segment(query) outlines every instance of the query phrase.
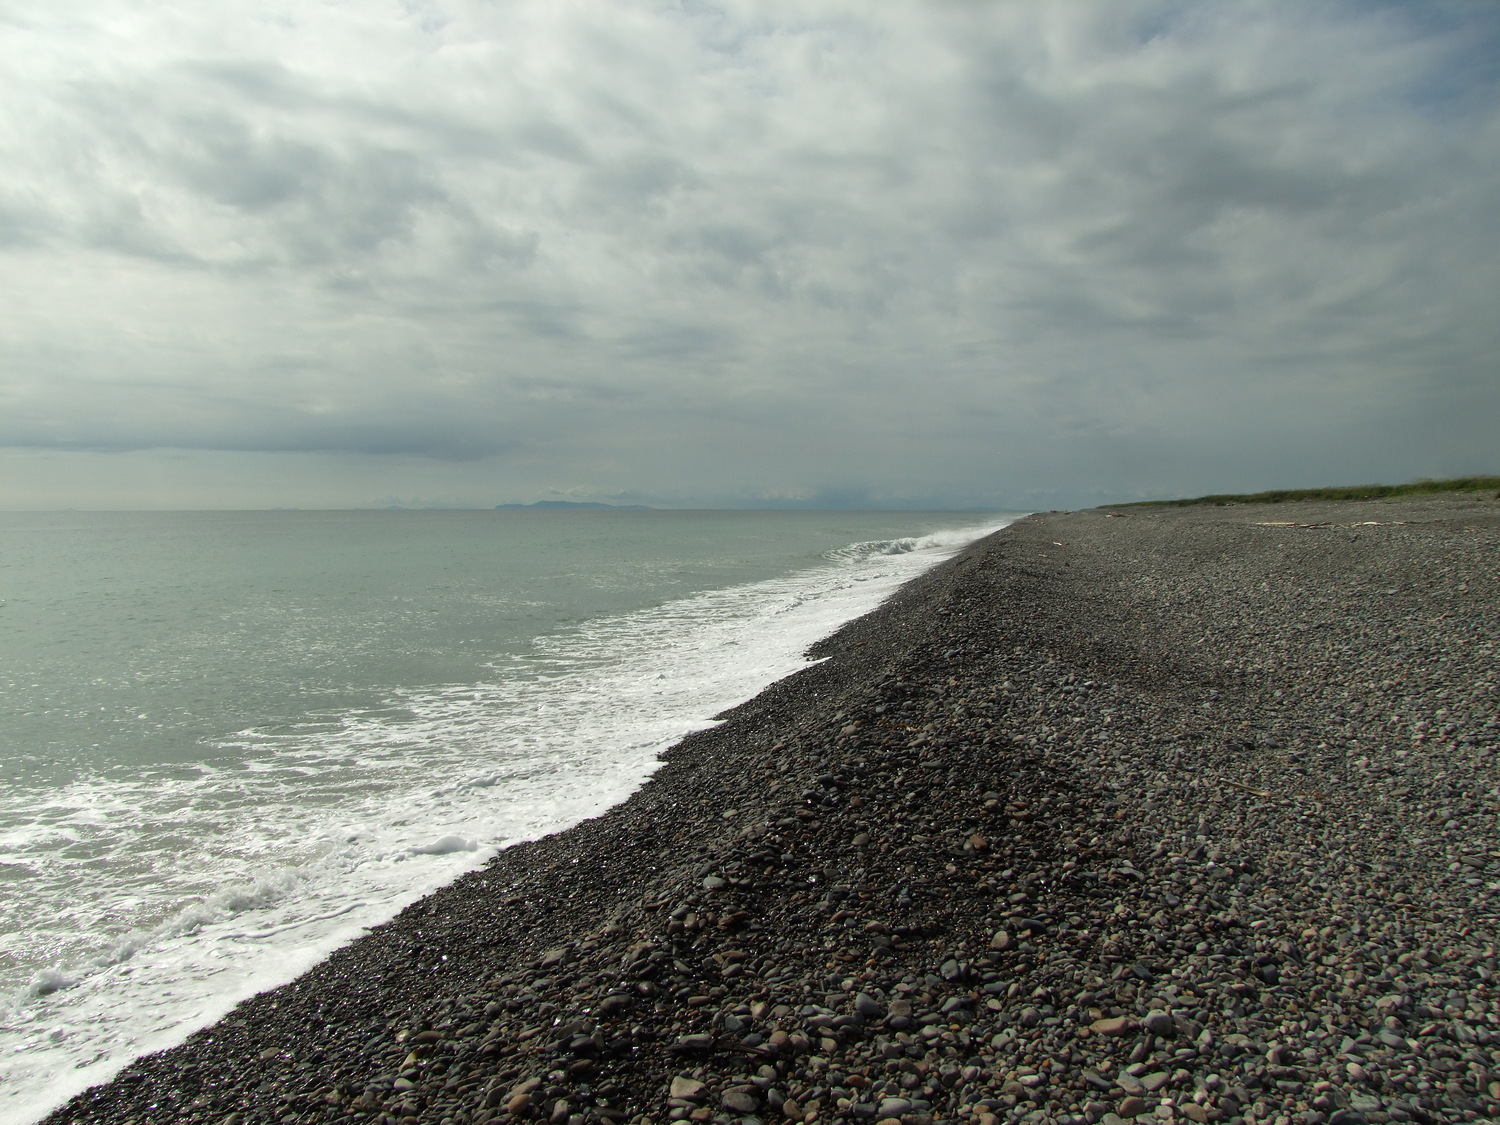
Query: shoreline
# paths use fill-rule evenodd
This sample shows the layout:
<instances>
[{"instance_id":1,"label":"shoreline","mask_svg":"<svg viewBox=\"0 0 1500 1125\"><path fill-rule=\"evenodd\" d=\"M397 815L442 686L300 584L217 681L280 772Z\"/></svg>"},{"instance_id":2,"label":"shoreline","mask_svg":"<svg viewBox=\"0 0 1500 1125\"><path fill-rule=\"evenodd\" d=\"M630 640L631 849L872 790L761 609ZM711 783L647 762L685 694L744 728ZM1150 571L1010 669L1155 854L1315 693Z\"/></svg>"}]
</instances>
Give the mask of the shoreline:
<instances>
[{"instance_id":1,"label":"shoreline","mask_svg":"<svg viewBox=\"0 0 1500 1125\"><path fill-rule=\"evenodd\" d=\"M813 515L809 519L711 518L686 535L686 571L649 577L626 560L641 551L662 562L677 549L654 521L598 532L613 545L560 582L582 620L532 634L504 613L481 632L518 659L484 660L441 686L410 675L373 694L350 694L331 729L320 705L302 733L259 728L248 716L296 711L319 694L269 701L254 664L290 642L252 632L220 644L220 654L244 647L249 700L217 708L225 721L203 744L228 736L232 746L212 774L195 780L170 775L160 790L131 770L85 795L92 804L120 804L124 814L93 825L84 805L62 824L126 857L74 880L65 857L11 904L12 938L31 937L6 966L8 1018L0 1035L0 1124L24 1125L144 1055L172 1047L252 995L290 981L337 949L512 843L557 832L625 800L659 764L659 754L710 718L803 666L806 647L880 603L903 582L1016 515L990 514L979 524L947 515ZM265 755L288 770L310 752L320 776L268 778L270 806L235 817L237 763ZM72 902L86 919L99 913L92 886L108 898L133 867L152 876L146 897L126 899L125 913L68 927ZM204 831L205 856L172 848L156 862L133 863L172 822L178 832ZM622 566L644 586L599 604L588 589ZM346 634L347 613L331 606L328 616L306 626L328 637ZM31 820L23 771L7 811L10 824ZM401 744L424 729L435 741L417 769ZM425 611L462 610L463 597L427 591ZM538 541L555 546L583 528L569 516ZM328 803L362 790L357 826ZM506 590L528 585L524 572L498 580ZM440 671L464 662L458 654L441 654ZM337 551L345 536L329 533L321 542ZM221 865L233 871L216 880L206 872ZM718 559L704 572L691 559Z\"/></svg>"},{"instance_id":2,"label":"shoreline","mask_svg":"<svg viewBox=\"0 0 1500 1125\"><path fill-rule=\"evenodd\" d=\"M141 1059L43 1119L49 1122L481 1122L890 1121L1103 1120L1136 1110L1184 1120L1463 1120L1500 1112L1494 1008L1497 831L1484 792L1495 784L1494 667L1500 503L1429 500L1283 505L1266 509L1100 510L1032 516L963 550L812 648L823 661L776 683L670 751L654 777L624 804L558 835L514 847L174 1049ZM1404 1075L1411 1043L1444 1062L1439 1083ZM1413 733L1398 761L1387 732L1396 713ZM1419 850L1403 826L1416 812L1434 819ZM1402 670L1426 656L1442 671L1418 683Z\"/></svg>"}]
</instances>

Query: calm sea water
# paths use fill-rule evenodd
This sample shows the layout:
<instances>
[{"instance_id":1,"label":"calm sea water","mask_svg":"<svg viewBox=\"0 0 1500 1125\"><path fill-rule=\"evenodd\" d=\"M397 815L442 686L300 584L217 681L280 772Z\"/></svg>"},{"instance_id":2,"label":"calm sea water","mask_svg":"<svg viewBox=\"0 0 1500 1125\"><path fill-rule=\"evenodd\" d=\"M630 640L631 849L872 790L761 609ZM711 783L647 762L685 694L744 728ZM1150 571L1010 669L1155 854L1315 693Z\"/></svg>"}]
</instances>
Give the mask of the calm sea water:
<instances>
[{"instance_id":1,"label":"calm sea water","mask_svg":"<svg viewBox=\"0 0 1500 1125\"><path fill-rule=\"evenodd\" d=\"M178 1041L246 996L281 982L507 844L555 831L620 801L647 777L663 748L803 663L807 646L1006 517L931 513L509 511L0 514L0 1122L26 1122L140 1054Z\"/></svg>"}]
</instances>

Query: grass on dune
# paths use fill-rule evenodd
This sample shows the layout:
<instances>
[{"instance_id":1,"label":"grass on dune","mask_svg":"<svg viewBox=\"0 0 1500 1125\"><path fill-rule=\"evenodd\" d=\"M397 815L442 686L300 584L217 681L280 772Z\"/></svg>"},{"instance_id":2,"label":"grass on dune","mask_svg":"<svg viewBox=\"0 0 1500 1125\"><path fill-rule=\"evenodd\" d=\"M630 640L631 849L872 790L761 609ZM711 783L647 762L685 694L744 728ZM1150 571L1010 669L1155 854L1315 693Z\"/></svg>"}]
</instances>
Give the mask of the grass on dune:
<instances>
[{"instance_id":1,"label":"grass on dune","mask_svg":"<svg viewBox=\"0 0 1500 1125\"><path fill-rule=\"evenodd\" d=\"M1292 490L1276 490L1246 494L1218 494L1182 499L1142 501L1112 506L1119 507L1248 504L1269 504L1297 501L1369 500L1457 492L1494 492L1500 499L1500 476L1473 476L1441 480L1421 480L1399 485L1367 484L1363 485Z\"/></svg>"}]
</instances>

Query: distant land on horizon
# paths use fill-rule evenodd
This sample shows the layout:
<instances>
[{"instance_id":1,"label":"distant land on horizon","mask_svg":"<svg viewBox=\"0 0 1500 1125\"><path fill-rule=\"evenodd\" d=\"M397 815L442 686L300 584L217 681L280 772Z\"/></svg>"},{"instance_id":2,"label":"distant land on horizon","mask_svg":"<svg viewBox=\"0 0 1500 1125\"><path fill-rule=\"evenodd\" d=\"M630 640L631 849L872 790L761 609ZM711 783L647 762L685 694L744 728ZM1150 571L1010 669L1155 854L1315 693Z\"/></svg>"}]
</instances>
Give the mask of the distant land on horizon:
<instances>
[{"instance_id":1,"label":"distant land on horizon","mask_svg":"<svg viewBox=\"0 0 1500 1125\"><path fill-rule=\"evenodd\" d=\"M544 500L528 504L512 503L495 505L495 510L510 509L602 509L625 510L654 510L646 505L618 505L601 502L578 502L554 500Z\"/></svg>"}]
</instances>

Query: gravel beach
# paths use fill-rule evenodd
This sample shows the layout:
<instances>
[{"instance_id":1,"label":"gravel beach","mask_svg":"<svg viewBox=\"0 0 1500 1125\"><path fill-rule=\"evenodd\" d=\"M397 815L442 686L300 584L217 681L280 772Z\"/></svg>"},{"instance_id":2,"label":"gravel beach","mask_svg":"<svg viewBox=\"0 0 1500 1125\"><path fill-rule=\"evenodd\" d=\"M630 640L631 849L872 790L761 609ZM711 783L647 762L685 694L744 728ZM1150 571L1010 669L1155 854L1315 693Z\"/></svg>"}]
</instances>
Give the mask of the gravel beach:
<instances>
[{"instance_id":1,"label":"gravel beach","mask_svg":"<svg viewBox=\"0 0 1500 1125\"><path fill-rule=\"evenodd\" d=\"M55 1112L48 1122L409 1125L854 1122L905 1125L1149 1121L1320 1123L1500 1119L1500 964L1500 501L1486 495L1404 501L1111 509L1032 516L970 547L816 647L825 661L777 684L672 750L657 775L624 805L565 833L513 849L175 1049L144 1059Z\"/></svg>"}]
</instances>

